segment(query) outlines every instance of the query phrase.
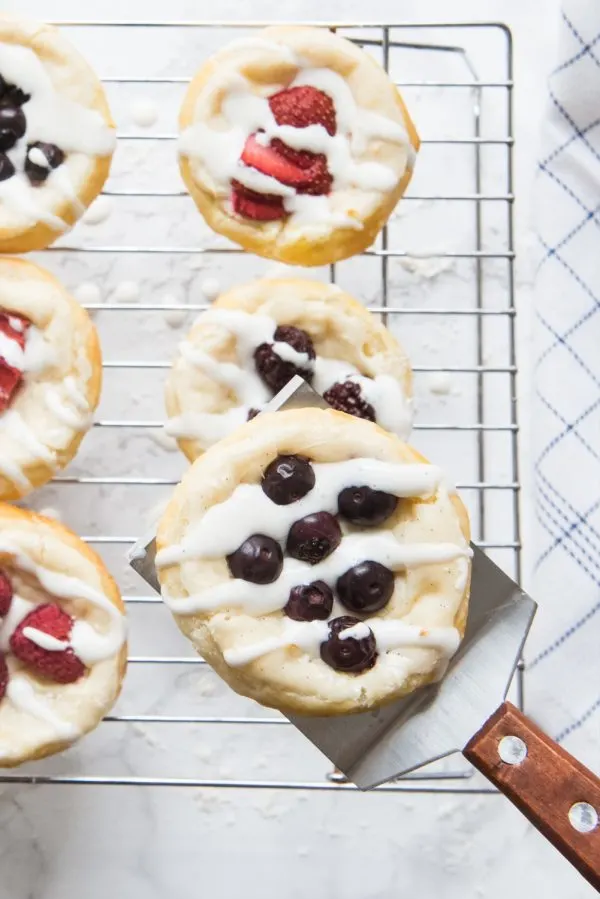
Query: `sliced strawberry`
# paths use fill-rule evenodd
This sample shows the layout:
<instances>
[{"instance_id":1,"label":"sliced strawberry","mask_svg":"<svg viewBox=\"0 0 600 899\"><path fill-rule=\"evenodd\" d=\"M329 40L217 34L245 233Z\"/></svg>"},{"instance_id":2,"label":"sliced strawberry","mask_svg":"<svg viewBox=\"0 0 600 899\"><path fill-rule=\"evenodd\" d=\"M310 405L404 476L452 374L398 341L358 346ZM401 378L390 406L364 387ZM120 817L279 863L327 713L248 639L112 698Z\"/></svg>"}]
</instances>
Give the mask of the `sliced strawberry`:
<instances>
[{"instance_id":1,"label":"sliced strawberry","mask_svg":"<svg viewBox=\"0 0 600 899\"><path fill-rule=\"evenodd\" d=\"M22 633L25 628L35 628L61 641L68 641L73 627L73 618L55 604L49 603L35 607L20 623L10 639L10 648L14 655L37 674L59 683L73 683L84 675L86 668L70 646L65 649L49 650L39 646Z\"/></svg>"},{"instance_id":2,"label":"sliced strawberry","mask_svg":"<svg viewBox=\"0 0 600 899\"><path fill-rule=\"evenodd\" d=\"M4 617L8 614L12 602L13 592L11 581L4 572L0 571L0 618Z\"/></svg>"},{"instance_id":3,"label":"sliced strawberry","mask_svg":"<svg viewBox=\"0 0 600 899\"><path fill-rule=\"evenodd\" d=\"M31 323L24 317L16 314L4 312L0 312L0 331L13 340L23 349L25 344L26 333ZM17 327L13 326L17 323Z\"/></svg>"},{"instance_id":4,"label":"sliced strawberry","mask_svg":"<svg viewBox=\"0 0 600 899\"><path fill-rule=\"evenodd\" d=\"M22 372L8 365L4 359L0 358L0 413L4 412L11 400L14 393L21 382L22 378Z\"/></svg>"},{"instance_id":5,"label":"sliced strawberry","mask_svg":"<svg viewBox=\"0 0 600 899\"><path fill-rule=\"evenodd\" d=\"M9 678L9 673L6 661L4 654L0 653L0 701L4 698Z\"/></svg>"},{"instance_id":6,"label":"sliced strawberry","mask_svg":"<svg viewBox=\"0 0 600 899\"><path fill-rule=\"evenodd\" d=\"M269 105L278 125L290 125L297 128L301 128L316 124L322 125L330 135L336 134L336 114L333 100L325 93L311 86L300 86L282 90L269 98Z\"/></svg>"},{"instance_id":7,"label":"sliced strawberry","mask_svg":"<svg viewBox=\"0 0 600 899\"><path fill-rule=\"evenodd\" d=\"M262 173L268 175L285 184L292 186L299 186L307 181L307 172L296 166L276 152L271 146L266 146L258 142L255 135L250 135L247 140L241 158L242 162L256 169Z\"/></svg>"},{"instance_id":8,"label":"sliced strawberry","mask_svg":"<svg viewBox=\"0 0 600 899\"><path fill-rule=\"evenodd\" d=\"M242 217L257 221L271 221L284 218L287 214L284 207L282 197L274 195L257 193L246 188L237 181L232 181L232 201L234 212Z\"/></svg>"}]
</instances>

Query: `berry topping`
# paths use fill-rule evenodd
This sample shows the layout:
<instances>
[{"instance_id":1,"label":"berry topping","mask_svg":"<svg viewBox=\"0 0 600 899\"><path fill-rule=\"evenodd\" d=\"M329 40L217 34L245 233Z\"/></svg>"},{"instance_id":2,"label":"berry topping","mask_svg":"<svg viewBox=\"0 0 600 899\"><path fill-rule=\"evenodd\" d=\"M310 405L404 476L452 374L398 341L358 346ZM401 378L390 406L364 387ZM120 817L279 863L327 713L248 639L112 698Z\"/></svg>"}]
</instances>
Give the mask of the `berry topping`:
<instances>
[{"instance_id":1,"label":"berry topping","mask_svg":"<svg viewBox=\"0 0 600 899\"><path fill-rule=\"evenodd\" d=\"M329 639L321 645L320 652L322 660L336 670L351 673L360 673L373 667L376 661L377 653L375 637L370 629L357 619L349 616L344 616L331 620L329 627ZM343 632L359 624L369 632L366 636L355 637L351 636L344 637Z\"/></svg>"},{"instance_id":2,"label":"berry topping","mask_svg":"<svg viewBox=\"0 0 600 899\"><path fill-rule=\"evenodd\" d=\"M7 575L4 572L0 571L0 618L4 617L8 614L12 602L13 592L11 582Z\"/></svg>"},{"instance_id":3,"label":"berry topping","mask_svg":"<svg viewBox=\"0 0 600 899\"><path fill-rule=\"evenodd\" d=\"M0 652L0 701L4 698L9 678L9 673L6 661L4 654Z\"/></svg>"},{"instance_id":4,"label":"berry topping","mask_svg":"<svg viewBox=\"0 0 600 899\"><path fill-rule=\"evenodd\" d=\"M15 392L21 383L22 377L22 373L17 369L10 366L0 357L0 414L7 409Z\"/></svg>"},{"instance_id":5,"label":"berry topping","mask_svg":"<svg viewBox=\"0 0 600 899\"><path fill-rule=\"evenodd\" d=\"M361 394L360 385L351 381L334 383L322 396L330 406L339 411L375 422L376 419L374 407L364 399Z\"/></svg>"},{"instance_id":6,"label":"berry topping","mask_svg":"<svg viewBox=\"0 0 600 899\"><path fill-rule=\"evenodd\" d=\"M25 171L28 176L30 181L34 186L45 182L49 175L51 170L58 168L65 160L65 154L60 148L53 144L42 142L36 142L28 146L25 164ZM31 150L39 151L44 157L47 164L40 164L35 161L36 153L33 162L29 155Z\"/></svg>"},{"instance_id":7,"label":"berry topping","mask_svg":"<svg viewBox=\"0 0 600 899\"><path fill-rule=\"evenodd\" d=\"M255 534L242 543L235 552L227 556L228 567L233 577L241 579L258 584L266 584L274 582L278 577L281 571L283 563L283 555L280 545L273 539L263 534Z\"/></svg>"},{"instance_id":8,"label":"berry topping","mask_svg":"<svg viewBox=\"0 0 600 899\"><path fill-rule=\"evenodd\" d=\"M274 149L259 142L253 134L247 140L241 158L243 163L256 169L264 174L268 175L285 184L293 186L298 186L307 181L307 172L283 157Z\"/></svg>"},{"instance_id":9,"label":"berry topping","mask_svg":"<svg viewBox=\"0 0 600 899\"><path fill-rule=\"evenodd\" d=\"M264 382L274 393L278 393L295 375L299 375L310 383L313 373L311 368L301 366L292 361L287 361L277 353L273 344L263 343L256 348L254 355L255 365L259 375ZM288 344L298 353L306 355L309 360L314 360L316 356L311 338L304 330L291 326L281 325L275 330L274 337L275 341Z\"/></svg>"},{"instance_id":10,"label":"berry topping","mask_svg":"<svg viewBox=\"0 0 600 899\"><path fill-rule=\"evenodd\" d=\"M29 101L31 96L12 84L6 82L4 78L0 75L0 105L20 106Z\"/></svg>"},{"instance_id":11,"label":"berry topping","mask_svg":"<svg viewBox=\"0 0 600 899\"><path fill-rule=\"evenodd\" d=\"M368 527L380 525L395 511L398 501L396 497L386 492L372 489L366 486L353 486L343 489L338 496L338 510L340 514L353 524Z\"/></svg>"},{"instance_id":12,"label":"berry topping","mask_svg":"<svg viewBox=\"0 0 600 899\"><path fill-rule=\"evenodd\" d=\"M319 580L307 585L299 585L292 589L287 603L283 611L289 618L298 621L327 620L333 608L333 592L326 583Z\"/></svg>"},{"instance_id":13,"label":"berry topping","mask_svg":"<svg viewBox=\"0 0 600 899\"><path fill-rule=\"evenodd\" d=\"M327 557L339 546L342 536L341 530L337 519L327 512L318 512L304 517L295 522L290 529L287 540L286 549L289 555L295 558L312 564L316 564Z\"/></svg>"},{"instance_id":14,"label":"berry topping","mask_svg":"<svg viewBox=\"0 0 600 899\"><path fill-rule=\"evenodd\" d=\"M287 215L284 207L282 197L269 194L261 194L246 188L237 181L232 181L232 203L234 212L238 215L256 221L270 221L282 219Z\"/></svg>"},{"instance_id":15,"label":"berry topping","mask_svg":"<svg viewBox=\"0 0 600 899\"><path fill-rule=\"evenodd\" d=\"M298 128L302 128L311 125L322 125L331 136L336 134L336 114L333 100L325 93L312 86L299 86L282 90L270 97L269 104L274 117L278 125L288 125Z\"/></svg>"},{"instance_id":16,"label":"berry topping","mask_svg":"<svg viewBox=\"0 0 600 899\"><path fill-rule=\"evenodd\" d=\"M9 158L6 154L0 152L0 182L8 179L15 174L15 169L13 164Z\"/></svg>"},{"instance_id":17,"label":"berry topping","mask_svg":"<svg viewBox=\"0 0 600 899\"><path fill-rule=\"evenodd\" d=\"M19 106L0 105L0 150L5 151L11 149L21 137L25 134L26 128L26 121L25 116L22 110Z\"/></svg>"},{"instance_id":18,"label":"berry topping","mask_svg":"<svg viewBox=\"0 0 600 899\"><path fill-rule=\"evenodd\" d=\"M10 312L4 312L0 311L0 331L12 340L18 343L22 350L25 345L26 332L30 325L30 321L18 314Z\"/></svg>"},{"instance_id":19,"label":"berry topping","mask_svg":"<svg viewBox=\"0 0 600 899\"><path fill-rule=\"evenodd\" d=\"M259 415L261 410L253 408L248 409L247 417L247 421L249 421L253 419L258 415Z\"/></svg>"},{"instance_id":20,"label":"berry topping","mask_svg":"<svg viewBox=\"0 0 600 899\"><path fill-rule=\"evenodd\" d=\"M340 600L349 611L359 614L371 614L380 610L389 602L394 590L394 574L388 568L374 561L365 561L356 565L343 574L337 581L336 588Z\"/></svg>"},{"instance_id":21,"label":"berry topping","mask_svg":"<svg viewBox=\"0 0 600 899\"><path fill-rule=\"evenodd\" d=\"M48 603L36 607L22 620L10 639L10 648L16 657L39 675L58 683L73 683L84 675L86 668L70 646L64 649L45 649L25 636L23 632L25 628L34 628L60 641L69 641L74 619L56 604Z\"/></svg>"},{"instance_id":22,"label":"berry topping","mask_svg":"<svg viewBox=\"0 0 600 899\"><path fill-rule=\"evenodd\" d=\"M307 458L295 455L280 455L270 463L263 475L261 486L263 491L271 501L278 505L287 505L301 499L315 486L315 473Z\"/></svg>"}]
</instances>

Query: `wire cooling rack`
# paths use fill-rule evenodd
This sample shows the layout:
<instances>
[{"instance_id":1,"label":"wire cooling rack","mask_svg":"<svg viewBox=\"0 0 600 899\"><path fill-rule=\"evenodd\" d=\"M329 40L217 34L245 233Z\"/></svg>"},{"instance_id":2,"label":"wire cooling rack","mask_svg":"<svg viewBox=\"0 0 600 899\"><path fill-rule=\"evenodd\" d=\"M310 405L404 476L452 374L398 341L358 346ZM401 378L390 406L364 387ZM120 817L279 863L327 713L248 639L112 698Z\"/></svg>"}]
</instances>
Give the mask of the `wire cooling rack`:
<instances>
[{"instance_id":1,"label":"wire cooling rack","mask_svg":"<svg viewBox=\"0 0 600 899\"><path fill-rule=\"evenodd\" d=\"M99 419L70 469L32 500L37 510L51 505L101 553L121 584L131 620L130 667L121 701L96 732L66 754L0 777L2 783L92 784L329 790L349 790L316 751L280 716L232 694L181 637L162 604L125 565L125 550L148 526L148 510L170 493L185 464L161 437L162 385L173 349L215 289L274 269L207 231L180 182L176 164L176 117L186 83L203 58L223 43L258 27L258 23L170 22L67 22L58 23L93 63L110 46L110 71L98 64L118 126L119 146L105 194L112 216L93 227L82 224L37 259L60 276L95 316L104 348L105 387ZM411 187L376 245L361 257L303 275L330 279L361 298L401 339L413 360L417 414L413 443L452 473L471 513L474 539L513 577L520 579L520 545L514 302L512 56L511 33L502 24L318 24L334 28L375 55L401 89L424 141ZM463 760L449 759L383 787L382 791L486 792ZM148 131L131 122L131 103L144 98L156 104L159 122ZM516 701L523 701L523 671L516 677Z\"/></svg>"}]
</instances>

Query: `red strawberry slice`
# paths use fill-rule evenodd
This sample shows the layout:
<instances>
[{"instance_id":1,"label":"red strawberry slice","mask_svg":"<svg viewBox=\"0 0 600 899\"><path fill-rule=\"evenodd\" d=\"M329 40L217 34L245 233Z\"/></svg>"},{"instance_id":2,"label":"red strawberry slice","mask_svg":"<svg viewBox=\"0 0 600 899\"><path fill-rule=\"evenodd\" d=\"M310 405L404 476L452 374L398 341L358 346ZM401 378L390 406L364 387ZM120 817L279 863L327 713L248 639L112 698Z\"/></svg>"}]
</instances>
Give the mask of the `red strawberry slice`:
<instances>
[{"instance_id":1,"label":"red strawberry slice","mask_svg":"<svg viewBox=\"0 0 600 899\"><path fill-rule=\"evenodd\" d=\"M11 401L12 397L22 380L22 374L19 370L12 367L7 364L4 359L0 358L0 414L5 411Z\"/></svg>"},{"instance_id":2,"label":"red strawberry slice","mask_svg":"<svg viewBox=\"0 0 600 899\"><path fill-rule=\"evenodd\" d=\"M271 221L284 218L287 214L284 207L282 197L274 195L257 193L246 188L237 181L232 181L232 201L234 212L242 217L257 221Z\"/></svg>"},{"instance_id":3,"label":"red strawberry slice","mask_svg":"<svg viewBox=\"0 0 600 899\"><path fill-rule=\"evenodd\" d=\"M8 614L12 602L13 592L11 582L8 577L4 572L0 571L0 618L4 617Z\"/></svg>"},{"instance_id":4,"label":"red strawberry slice","mask_svg":"<svg viewBox=\"0 0 600 899\"><path fill-rule=\"evenodd\" d=\"M62 641L68 641L75 620L56 604L48 603L36 607L22 620L10 639L10 649L18 659L32 669L35 673L55 682L66 684L75 682L84 675L86 668L70 647L55 651L42 648L24 635L23 630L28 627L35 628Z\"/></svg>"},{"instance_id":5,"label":"red strawberry slice","mask_svg":"<svg viewBox=\"0 0 600 899\"><path fill-rule=\"evenodd\" d=\"M302 128L311 125L322 125L330 135L334 135L336 131L336 114L333 100L325 93L312 86L299 86L282 90L269 98L269 105L278 125L290 125L297 128Z\"/></svg>"},{"instance_id":6,"label":"red strawberry slice","mask_svg":"<svg viewBox=\"0 0 600 899\"><path fill-rule=\"evenodd\" d=\"M262 173L270 176L284 184L292 186L298 186L307 182L307 172L294 165L276 152L272 147L263 145L257 140L255 135L251 135L247 140L241 158L242 162L256 169Z\"/></svg>"},{"instance_id":7,"label":"red strawberry slice","mask_svg":"<svg viewBox=\"0 0 600 899\"><path fill-rule=\"evenodd\" d=\"M9 673L6 661L4 654L0 653L0 701L4 698L9 678Z\"/></svg>"},{"instance_id":8,"label":"red strawberry slice","mask_svg":"<svg viewBox=\"0 0 600 899\"><path fill-rule=\"evenodd\" d=\"M24 348L27 329L29 328L30 322L22 316L12 313L0 312L0 331L8 337L18 343L21 349ZM13 323L19 323L18 327L13 327Z\"/></svg>"}]
</instances>

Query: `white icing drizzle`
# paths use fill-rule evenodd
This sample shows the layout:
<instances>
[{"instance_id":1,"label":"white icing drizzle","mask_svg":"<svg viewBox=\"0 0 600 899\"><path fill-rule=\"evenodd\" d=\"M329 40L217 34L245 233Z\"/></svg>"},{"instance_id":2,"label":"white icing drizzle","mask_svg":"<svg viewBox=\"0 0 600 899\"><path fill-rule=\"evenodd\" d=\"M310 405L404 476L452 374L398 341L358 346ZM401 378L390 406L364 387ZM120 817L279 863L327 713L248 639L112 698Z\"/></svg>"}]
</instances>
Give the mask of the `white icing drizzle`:
<instances>
[{"instance_id":1,"label":"white icing drizzle","mask_svg":"<svg viewBox=\"0 0 600 899\"><path fill-rule=\"evenodd\" d=\"M23 472L22 467L4 454L0 455L0 473L12 483L24 491L28 491L32 489L33 485Z\"/></svg>"},{"instance_id":2,"label":"white icing drizzle","mask_svg":"<svg viewBox=\"0 0 600 899\"><path fill-rule=\"evenodd\" d=\"M69 641L64 641L56 638L49 634L34 627L25 627L23 630L23 636L42 648L48 651L64 651L70 646Z\"/></svg>"},{"instance_id":3,"label":"white icing drizzle","mask_svg":"<svg viewBox=\"0 0 600 899\"><path fill-rule=\"evenodd\" d=\"M64 720L55 714L36 693L32 684L24 677L11 674L6 691L6 697L16 708L49 725L54 736L59 739L74 740L79 736L79 730L72 722Z\"/></svg>"},{"instance_id":4,"label":"white icing drizzle","mask_svg":"<svg viewBox=\"0 0 600 899\"><path fill-rule=\"evenodd\" d=\"M180 344L180 354L188 364L201 370L210 378L234 391L240 405L222 414L189 412L173 417L167 425L167 431L172 436L197 440L205 448L225 436L246 420L250 409L262 409L272 396L257 373L254 362L254 352L261 343L272 343L275 352L283 359L313 373L312 386L322 395L337 381L352 381L360 385L361 393L374 409L377 422L386 429L406 438L410 432L412 423L412 403L396 379L388 375L378 375L374 378L362 375L351 363L319 356L314 361L284 342L273 340L277 322L269 316L234 310L210 309L201 316L202 324L219 326L236 336L237 363L219 361L207 353L185 341Z\"/></svg>"},{"instance_id":5,"label":"white icing drizzle","mask_svg":"<svg viewBox=\"0 0 600 899\"><path fill-rule=\"evenodd\" d=\"M39 439L35 433L27 424L23 418L16 410L8 409L4 413L0 418L0 427L1 431L8 435L18 443L25 447L32 455L33 458L52 464L54 464L56 460L55 452Z\"/></svg>"},{"instance_id":6,"label":"white icing drizzle","mask_svg":"<svg viewBox=\"0 0 600 899\"><path fill-rule=\"evenodd\" d=\"M227 500L210 508L178 545L164 549L157 554L156 565L160 567L191 559L221 557L233 552L251 534L258 533L267 535L278 541L284 540L293 522L319 511L337 513L337 495L348 486L365 486L404 498L428 497L435 493L442 479L442 472L437 466L423 464L404 464L390 463L368 458L357 458L334 463L312 463L316 484L304 497L289 505L275 505L257 484L239 484Z\"/></svg>"},{"instance_id":7,"label":"white icing drizzle","mask_svg":"<svg viewBox=\"0 0 600 899\"><path fill-rule=\"evenodd\" d=\"M367 637L372 630L376 640L378 653L385 653L404 648L432 648L440 650L445 658L450 658L456 651L460 642L460 633L453 627L442 627L425 629L396 620L372 618L352 626L340 632L339 639L361 639ZM328 637L328 623L320 621L306 622L285 621L281 636L269 638L247 646L225 650L224 655L225 660L231 667L241 667L273 651L295 645L314 658L319 655L321 645Z\"/></svg>"},{"instance_id":8,"label":"white icing drizzle","mask_svg":"<svg viewBox=\"0 0 600 899\"><path fill-rule=\"evenodd\" d=\"M24 173L25 154L29 143L44 142L54 144L66 153L105 156L113 152L115 141L114 131L107 126L99 112L80 105L58 94L42 62L30 48L0 42L0 70L5 80L14 84L30 95L30 100L23 106L27 124L26 133L7 154L17 171L11 177L0 183L0 202L32 223L44 222L57 231L64 231L67 225L62 219L47 211L42 200L45 189L44 185L33 187ZM82 208L66 169L61 166L51 172L46 183L61 193L80 212ZM49 167L44 154L36 147L30 151L30 159L37 165Z\"/></svg>"},{"instance_id":9,"label":"white icing drizzle","mask_svg":"<svg viewBox=\"0 0 600 899\"><path fill-rule=\"evenodd\" d=\"M23 371L24 367L24 352L17 341L12 337L0 331L0 358L4 359L7 364L13 368Z\"/></svg>"},{"instance_id":10,"label":"white icing drizzle","mask_svg":"<svg viewBox=\"0 0 600 899\"><path fill-rule=\"evenodd\" d=\"M409 138L403 125L375 112L358 107L346 82L340 75L329 69L305 67L302 60L291 54L299 71L289 87L308 85L322 91L332 98L336 111L337 133L331 136L322 125L313 125L303 128L277 124L269 106L268 98L255 95L246 79L229 68L225 76L214 76L205 87L203 94L210 97L225 89L226 95L222 104L222 118L228 127L215 129L202 122L195 123L180 135L179 153L200 160L207 171L215 194L225 197L229 196L232 180L236 180L255 191L283 196L285 208L293 224L315 226L320 229L340 226L361 229L363 224L357 217L332 208L331 197L348 187L378 195L394 189L402 174L380 163L361 159L371 141L384 141L403 146L408 156ZM295 189L244 165L240 160L247 137L259 131L265 132L261 137L262 144L278 138L291 148L325 155L328 169L333 178L332 193L328 196L297 195ZM279 46L266 42L272 49L281 50Z\"/></svg>"},{"instance_id":11,"label":"white icing drizzle","mask_svg":"<svg viewBox=\"0 0 600 899\"><path fill-rule=\"evenodd\" d=\"M11 637L14 632L23 619L34 609L36 604L14 593L8 613L4 619L0 620L0 650L4 653L8 652Z\"/></svg>"},{"instance_id":12,"label":"white icing drizzle","mask_svg":"<svg viewBox=\"0 0 600 899\"><path fill-rule=\"evenodd\" d=\"M79 390L73 378L68 377L63 380L62 386L71 405L66 404L60 386L45 385L44 394L47 406L57 419L67 426L78 431L88 429L90 422L90 410L85 396Z\"/></svg>"}]
</instances>

